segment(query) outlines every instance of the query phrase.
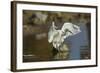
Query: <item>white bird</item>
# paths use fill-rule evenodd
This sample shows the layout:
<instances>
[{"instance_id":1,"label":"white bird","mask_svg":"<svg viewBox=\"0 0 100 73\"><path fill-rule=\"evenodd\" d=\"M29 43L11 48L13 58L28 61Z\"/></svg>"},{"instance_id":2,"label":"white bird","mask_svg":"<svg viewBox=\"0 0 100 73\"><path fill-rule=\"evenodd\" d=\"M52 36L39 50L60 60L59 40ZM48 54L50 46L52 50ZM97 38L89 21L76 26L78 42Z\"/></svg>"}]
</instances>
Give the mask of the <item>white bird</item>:
<instances>
[{"instance_id":1,"label":"white bird","mask_svg":"<svg viewBox=\"0 0 100 73\"><path fill-rule=\"evenodd\" d=\"M53 47L57 49L59 52L61 45L62 47L62 45L64 41L67 37L72 36L79 33L80 31L80 27L74 24L70 23L64 23L62 27L62 28L57 30L57 25L56 27L53 21L52 24L52 25L49 30L48 35L48 42L53 44Z\"/></svg>"}]
</instances>

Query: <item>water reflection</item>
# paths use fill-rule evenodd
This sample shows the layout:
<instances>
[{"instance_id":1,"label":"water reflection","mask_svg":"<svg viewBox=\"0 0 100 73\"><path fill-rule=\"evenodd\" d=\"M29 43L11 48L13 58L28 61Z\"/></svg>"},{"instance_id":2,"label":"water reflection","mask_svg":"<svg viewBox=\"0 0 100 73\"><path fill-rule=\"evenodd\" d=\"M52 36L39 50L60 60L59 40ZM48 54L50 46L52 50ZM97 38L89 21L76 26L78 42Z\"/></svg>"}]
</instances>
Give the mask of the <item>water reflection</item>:
<instances>
[{"instance_id":1,"label":"water reflection","mask_svg":"<svg viewBox=\"0 0 100 73\"><path fill-rule=\"evenodd\" d=\"M57 53L53 58L55 60L61 60L68 59L69 52L67 51L61 51Z\"/></svg>"},{"instance_id":2,"label":"water reflection","mask_svg":"<svg viewBox=\"0 0 100 73\"><path fill-rule=\"evenodd\" d=\"M55 48L53 48L53 53L52 51L53 55L53 60L63 60L68 59L69 55L69 45L67 44L61 44L63 45L59 48L60 50L59 51Z\"/></svg>"}]
</instances>

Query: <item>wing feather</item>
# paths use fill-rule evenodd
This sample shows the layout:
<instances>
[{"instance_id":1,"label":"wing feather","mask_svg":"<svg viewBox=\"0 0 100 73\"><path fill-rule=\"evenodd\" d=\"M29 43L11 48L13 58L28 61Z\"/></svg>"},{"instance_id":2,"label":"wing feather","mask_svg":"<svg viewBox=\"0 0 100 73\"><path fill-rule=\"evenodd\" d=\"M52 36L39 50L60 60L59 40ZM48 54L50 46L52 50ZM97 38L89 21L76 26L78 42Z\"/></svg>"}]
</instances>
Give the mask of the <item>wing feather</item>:
<instances>
[{"instance_id":1,"label":"wing feather","mask_svg":"<svg viewBox=\"0 0 100 73\"><path fill-rule=\"evenodd\" d=\"M62 27L61 32L62 30L62 35L63 39L68 38L66 37L72 36L79 33L80 31L80 27L74 24L70 23L64 23L64 25Z\"/></svg>"}]
</instances>

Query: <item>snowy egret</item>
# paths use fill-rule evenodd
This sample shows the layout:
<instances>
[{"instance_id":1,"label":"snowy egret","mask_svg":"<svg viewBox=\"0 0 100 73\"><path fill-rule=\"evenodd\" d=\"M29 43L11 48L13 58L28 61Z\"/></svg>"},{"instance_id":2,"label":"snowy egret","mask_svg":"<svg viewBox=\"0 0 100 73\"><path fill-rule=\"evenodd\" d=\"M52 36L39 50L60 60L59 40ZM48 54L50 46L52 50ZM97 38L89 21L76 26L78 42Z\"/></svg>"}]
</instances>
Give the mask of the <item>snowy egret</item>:
<instances>
[{"instance_id":1,"label":"snowy egret","mask_svg":"<svg viewBox=\"0 0 100 73\"><path fill-rule=\"evenodd\" d=\"M57 25L56 27L54 22L52 22L52 24L49 30L48 35L48 42L53 44L53 47L57 50L59 51L62 50L61 47L63 45L64 41L67 37L75 35L79 33L80 31L81 33L80 29L81 28L77 25L70 23L64 23L61 29L57 29ZM65 50L67 49L62 49Z\"/></svg>"}]
</instances>

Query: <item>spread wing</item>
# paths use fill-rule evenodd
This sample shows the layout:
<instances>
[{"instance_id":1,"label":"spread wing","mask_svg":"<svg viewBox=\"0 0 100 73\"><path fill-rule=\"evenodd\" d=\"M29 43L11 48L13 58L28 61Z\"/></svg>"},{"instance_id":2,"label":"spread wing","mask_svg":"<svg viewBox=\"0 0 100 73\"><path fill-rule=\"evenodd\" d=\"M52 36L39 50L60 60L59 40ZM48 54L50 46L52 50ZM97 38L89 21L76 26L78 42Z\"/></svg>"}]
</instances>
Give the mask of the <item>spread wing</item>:
<instances>
[{"instance_id":1,"label":"spread wing","mask_svg":"<svg viewBox=\"0 0 100 73\"><path fill-rule=\"evenodd\" d=\"M48 32L48 42L51 43L53 39L53 30L51 26Z\"/></svg>"},{"instance_id":2,"label":"spread wing","mask_svg":"<svg viewBox=\"0 0 100 73\"><path fill-rule=\"evenodd\" d=\"M61 32L62 30L62 35L63 39L68 38L66 37L72 36L79 33L80 31L80 27L74 24L70 23L64 23L64 25L62 27Z\"/></svg>"},{"instance_id":3,"label":"spread wing","mask_svg":"<svg viewBox=\"0 0 100 73\"><path fill-rule=\"evenodd\" d=\"M52 22L52 25L49 30L48 35L48 41L50 44L53 40L56 30L55 28L57 27L54 25L54 22Z\"/></svg>"}]
</instances>

